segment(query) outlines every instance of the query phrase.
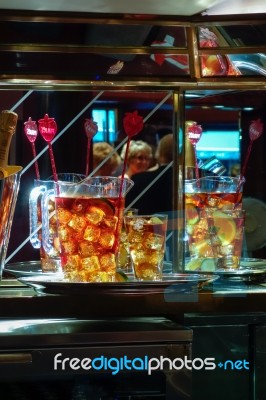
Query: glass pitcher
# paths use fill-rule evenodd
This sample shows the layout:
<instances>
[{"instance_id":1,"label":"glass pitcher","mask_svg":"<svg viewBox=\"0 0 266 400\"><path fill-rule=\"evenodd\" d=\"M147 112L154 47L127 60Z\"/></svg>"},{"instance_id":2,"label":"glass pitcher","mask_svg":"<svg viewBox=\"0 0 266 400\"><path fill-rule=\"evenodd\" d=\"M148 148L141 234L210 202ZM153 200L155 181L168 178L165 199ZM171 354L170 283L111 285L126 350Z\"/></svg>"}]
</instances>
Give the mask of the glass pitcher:
<instances>
[{"instance_id":1,"label":"glass pitcher","mask_svg":"<svg viewBox=\"0 0 266 400\"><path fill-rule=\"evenodd\" d=\"M53 189L44 193L42 200L42 238L45 251L50 252L49 232L50 228L48 206L51 196L55 202L55 216L58 229L58 243L60 250L61 264L64 278L73 282L110 282L115 281L116 267L116 259L118 254L121 230L123 219L125 196L133 184L132 180L106 176L88 178L77 184L66 182L55 182Z\"/></svg>"},{"instance_id":2,"label":"glass pitcher","mask_svg":"<svg viewBox=\"0 0 266 400\"><path fill-rule=\"evenodd\" d=\"M207 176L199 179L185 180L185 237L188 248L188 256L190 260L185 267L186 270L193 270L214 271L220 268L238 268L242 249L244 218L245 215L242 209L242 192L245 178L225 176Z\"/></svg>"},{"instance_id":3,"label":"glass pitcher","mask_svg":"<svg viewBox=\"0 0 266 400\"><path fill-rule=\"evenodd\" d=\"M223 208L232 205L235 209L237 205L241 205L242 199L242 192L245 179L240 177L222 176L204 176L198 179L185 180L185 197L186 203L195 203L200 204L200 207L214 207Z\"/></svg>"}]
</instances>

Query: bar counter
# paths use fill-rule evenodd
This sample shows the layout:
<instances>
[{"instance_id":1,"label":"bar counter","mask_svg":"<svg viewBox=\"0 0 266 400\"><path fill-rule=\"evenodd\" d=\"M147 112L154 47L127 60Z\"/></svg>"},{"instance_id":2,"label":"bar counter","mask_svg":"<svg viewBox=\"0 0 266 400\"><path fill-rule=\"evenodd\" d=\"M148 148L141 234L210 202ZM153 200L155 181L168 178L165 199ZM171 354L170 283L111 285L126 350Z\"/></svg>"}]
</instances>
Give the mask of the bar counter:
<instances>
[{"instance_id":1,"label":"bar counter","mask_svg":"<svg viewBox=\"0 0 266 400\"><path fill-rule=\"evenodd\" d=\"M266 391L265 371L266 367L266 283L224 282L215 281L196 291L186 292L171 290L125 293L121 283L121 292L112 293L107 290L88 290L82 294L73 293L53 294L38 292L14 279L3 279L0 288L1 325L0 340L0 365L1 379L8 394L13 380L20 379L14 386L25 390L25 384L20 380L26 380L30 386L28 398L33 399L36 392L36 381L43 379L57 379L57 388L60 393L64 390L66 379L72 384L72 389L78 386L79 394L88 372L78 382L75 374L68 370L60 373L53 370L53 361L56 353L83 358L101 353L111 357L129 356L134 357L156 357L185 358L203 360L213 357L217 365L216 371L186 370L172 375L164 369L163 376L140 376L137 372L117 377L114 389L119 395L107 398L130 399L138 399L139 394L143 393L143 399L153 398L149 393L156 393L157 399L203 400L213 398L217 400L231 399L252 400L264 400ZM88 377L94 386L105 383L105 389L110 390L115 382L110 374L104 380L97 375ZM233 367L229 370L218 367L228 361L234 365L248 363L249 368L241 369ZM48 381L46 391L51 388L55 384ZM128 396L124 392L125 388L124 383L126 379ZM140 387L140 382L145 383L144 387ZM38 383L38 389L44 386Z\"/></svg>"},{"instance_id":2,"label":"bar counter","mask_svg":"<svg viewBox=\"0 0 266 400\"><path fill-rule=\"evenodd\" d=\"M196 291L181 293L178 288L170 292L164 291L148 290L147 293L143 292L124 293L121 282L121 293L115 293L104 290L94 291L87 290L85 294L70 293L66 290L65 294L50 294L38 292L14 279L3 279L0 286L1 318L83 318L153 316L165 317L182 321L185 314L190 313L211 313L220 314L227 313L231 314L238 313L248 314L253 313L266 313L266 283L251 284L243 283L218 283L219 280Z\"/></svg>"}]
</instances>

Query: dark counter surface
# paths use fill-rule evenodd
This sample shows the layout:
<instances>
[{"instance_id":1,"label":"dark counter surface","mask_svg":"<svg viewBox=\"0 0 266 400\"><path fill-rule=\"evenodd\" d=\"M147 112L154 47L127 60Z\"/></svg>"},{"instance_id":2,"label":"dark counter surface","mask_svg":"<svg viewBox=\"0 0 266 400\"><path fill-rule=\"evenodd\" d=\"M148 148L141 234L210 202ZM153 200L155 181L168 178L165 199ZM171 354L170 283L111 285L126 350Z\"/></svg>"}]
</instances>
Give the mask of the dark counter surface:
<instances>
[{"instance_id":1,"label":"dark counter surface","mask_svg":"<svg viewBox=\"0 0 266 400\"><path fill-rule=\"evenodd\" d=\"M121 284L121 293L114 293L106 291L92 292L88 291L85 295L72 294L67 292L63 295L40 293L14 279L3 279L0 285L0 298L1 318L81 318L112 317L156 316L169 317L181 321L186 313L231 313L266 313L266 283L247 283L221 282L217 281L196 291L186 292L173 291L149 292L135 292L128 294L123 292L123 284Z\"/></svg>"}]
</instances>

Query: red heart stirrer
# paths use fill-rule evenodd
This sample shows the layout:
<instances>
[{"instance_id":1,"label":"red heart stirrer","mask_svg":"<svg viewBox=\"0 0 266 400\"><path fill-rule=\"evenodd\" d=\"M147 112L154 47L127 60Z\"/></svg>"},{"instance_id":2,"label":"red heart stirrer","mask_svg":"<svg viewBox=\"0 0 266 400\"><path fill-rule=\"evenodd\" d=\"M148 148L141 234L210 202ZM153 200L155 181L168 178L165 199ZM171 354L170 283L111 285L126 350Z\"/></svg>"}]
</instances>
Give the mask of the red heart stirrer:
<instances>
[{"instance_id":1,"label":"red heart stirrer","mask_svg":"<svg viewBox=\"0 0 266 400\"><path fill-rule=\"evenodd\" d=\"M138 116L138 111L134 111L133 113L126 113L124 119L123 118L123 123L124 129L128 137L130 138L138 134L143 128L143 117L139 115Z\"/></svg>"},{"instance_id":2,"label":"red heart stirrer","mask_svg":"<svg viewBox=\"0 0 266 400\"><path fill-rule=\"evenodd\" d=\"M260 119L258 119L253 121L252 121L249 128L249 135L250 141L247 152L246 156L241 173L240 180L241 183L243 177L244 177L246 170L248 161L251 153L253 142L261 136L263 132L263 124Z\"/></svg>"},{"instance_id":3,"label":"red heart stirrer","mask_svg":"<svg viewBox=\"0 0 266 400\"><path fill-rule=\"evenodd\" d=\"M199 172L197 160L196 151L196 145L200 139L202 134L202 130L201 126L196 124L196 122L195 122L190 126L188 127L187 131L187 135L189 140L193 146L195 155L196 165L196 178L199 179Z\"/></svg>"},{"instance_id":4,"label":"red heart stirrer","mask_svg":"<svg viewBox=\"0 0 266 400\"><path fill-rule=\"evenodd\" d=\"M36 121L34 121L29 117L27 122L24 123L24 131L30 143L31 143L32 151L34 159L36 158L36 154L35 141L37 137L38 133L38 130L37 126ZM35 160L35 167L36 177L39 181L40 177L40 176L38 164L37 160Z\"/></svg>"},{"instance_id":5,"label":"red heart stirrer","mask_svg":"<svg viewBox=\"0 0 266 400\"><path fill-rule=\"evenodd\" d=\"M97 134L98 130L98 126L96 122L93 121L93 119L85 119L84 126L85 132L88 140L87 142L87 146L86 165L86 170L85 172L86 176L88 175L89 171L89 164L90 150L91 144L93 137Z\"/></svg>"},{"instance_id":6,"label":"red heart stirrer","mask_svg":"<svg viewBox=\"0 0 266 400\"><path fill-rule=\"evenodd\" d=\"M39 131L44 140L48 143L50 158L53 173L54 181L57 182L58 180L54 158L51 142L53 139L57 131L57 125L54 119L55 118L49 118L48 114L45 114L44 118L38 121L39 125Z\"/></svg>"}]
</instances>

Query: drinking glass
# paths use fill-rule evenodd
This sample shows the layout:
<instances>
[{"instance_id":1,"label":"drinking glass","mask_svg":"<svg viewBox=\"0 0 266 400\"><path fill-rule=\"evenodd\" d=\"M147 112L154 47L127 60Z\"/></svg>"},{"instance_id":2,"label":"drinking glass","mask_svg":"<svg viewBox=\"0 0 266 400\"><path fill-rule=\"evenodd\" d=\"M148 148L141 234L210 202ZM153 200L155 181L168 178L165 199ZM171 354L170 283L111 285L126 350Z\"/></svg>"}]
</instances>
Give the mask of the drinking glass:
<instances>
[{"instance_id":1,"label":"drinking glass","mask_svg":"<svg viewBox=\"0 0 266 400\"><path fill-rule=\"evenodd\" d=\"M163 265L165 250L165 245L168 215L159 215L128 215L124 217L125 228L127 235L127 242L128 248L131 258L136 279L141 281L148 280L156 281L162 279L163 269Z\"/></svg>"}]
</instances>

